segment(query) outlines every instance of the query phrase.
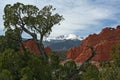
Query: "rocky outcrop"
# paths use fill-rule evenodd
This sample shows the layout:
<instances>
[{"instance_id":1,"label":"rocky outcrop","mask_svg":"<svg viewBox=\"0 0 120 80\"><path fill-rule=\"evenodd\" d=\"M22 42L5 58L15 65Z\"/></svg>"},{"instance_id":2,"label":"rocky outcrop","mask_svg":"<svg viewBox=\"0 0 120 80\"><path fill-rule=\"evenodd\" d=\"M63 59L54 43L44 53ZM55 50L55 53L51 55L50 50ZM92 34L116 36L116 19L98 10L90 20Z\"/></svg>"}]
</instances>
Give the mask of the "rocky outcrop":
<instances>
[{"instance_id":1,"label":"rocky outcrop","mask_svg":"<svg viewBox=\"0 0 120 80\"><path fill-rule=\"evenodd\" d=\"M47 46L45 48L46 53L49 54L52 52L51 48Z\"/></svg>"},{"instance_id":2,"label":"rocky outcrop","mask_svg":"<svg viewBox=\"0 0 120 80\"><path fill-rule=\"evenodd\" d=\"M37 45L33 39L29 39L25 41L24 40L23 44L25 47L25 48L29 49L31 53L34 53L41 54L41 53ZM46 53L48 54L52 52L50 48L47 46L45 48Z\"/></svg>"},{"instance_id":3,"label":"rocky outcrop","mask_svg":"<svg viewBox=\"0 0 120 80\"><path fill-rule=\"evenodd\" d=\"M108 27L103 29L99 34L94 34L90 35L84 40L83 41L79 47L70 48L68 51L67 56L66 58L68 59L72 59L76 61L77 62L82 62L87 58L88 58L91 53L91 50L86 47L87 46L93 46L96 50L96 54L93 58L92 61L99 61L97 62L105 61L110 59L110 51L113 45L117 44L120 40L120 26L115 27L117 28L108 28Z\"/></svg>"}]
</instances>

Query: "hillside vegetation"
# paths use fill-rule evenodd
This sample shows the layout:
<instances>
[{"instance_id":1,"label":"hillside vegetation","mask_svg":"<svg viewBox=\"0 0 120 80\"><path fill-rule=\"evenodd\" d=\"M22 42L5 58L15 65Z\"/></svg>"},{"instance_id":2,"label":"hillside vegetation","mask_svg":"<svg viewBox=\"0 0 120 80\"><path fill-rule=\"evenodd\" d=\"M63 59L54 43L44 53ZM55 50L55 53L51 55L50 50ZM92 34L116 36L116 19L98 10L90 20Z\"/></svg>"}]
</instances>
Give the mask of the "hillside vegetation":
<instances>
[{"instance_id":1,"label":"hillside vegetation","mask_svg":"<svg viewBox=\"0 0 120 80\"><path fill-rule=\"evenodd\" d=\"M59 24L60 21L63 20L63 17L57 13L53 14L52 12L55 10L51 5L43 7L40 11L36 6L30 5L25 5L21 3L16 3L12 5L10 4L6 5L4 9L4 18L5 34L4 36L0 36L0 80L120 80L120 43L114 46L111 51L111 59L108 61L100 63L99 69L97 66L96 66L90 63L90 60L95 56L96 52L93 46L86 46L90 49L91 55L87 57L84 62L80 65L78 66L75 61L71 60L65 60L61 58L57 55L52 53L50 54L46 54L43 43L43 37L47 36L51 33L53 25ZM32 37L41 53L41 55L35 54L37 53L32 52L27 48L24 45L22 40L22 33L25 32ZM40 36L39 40L38 38L38 33Z\"/></svg>"}]
</instances>

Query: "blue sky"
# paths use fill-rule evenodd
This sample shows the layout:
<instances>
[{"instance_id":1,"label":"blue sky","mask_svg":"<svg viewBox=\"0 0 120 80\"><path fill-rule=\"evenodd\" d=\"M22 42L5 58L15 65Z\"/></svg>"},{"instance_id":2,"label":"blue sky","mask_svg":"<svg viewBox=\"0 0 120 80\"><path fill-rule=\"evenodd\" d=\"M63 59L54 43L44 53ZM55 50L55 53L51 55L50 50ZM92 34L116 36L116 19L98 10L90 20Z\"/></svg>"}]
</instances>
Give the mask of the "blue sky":
<instances>
[{"instance_id":1,"label":"blue sky","mask_svg":"<svg viewBox=\"0 0 120 80\"><path fill-rule=\"evenodd\" d=\"M62 15L66 19L60 23L62 24L60 25L55 25L51 34L50 37L57 36L65 34L74 34L79 35L85 37L89 35L90 34L94 33L98 33L105 27L115 27L120 24L120 0L1 0L0 3L0 34L4 34L4 30L3 21L2 17L4 13L3 14L3 10L6 4L13 4L17 2L20 2L25 4L29 4L36 5L40 10L43 6L48 5L52 5L56 8L56 12L57 12ZM26 37L28 36L24 34L25 38Z\"/></svg>"}]
</instances>

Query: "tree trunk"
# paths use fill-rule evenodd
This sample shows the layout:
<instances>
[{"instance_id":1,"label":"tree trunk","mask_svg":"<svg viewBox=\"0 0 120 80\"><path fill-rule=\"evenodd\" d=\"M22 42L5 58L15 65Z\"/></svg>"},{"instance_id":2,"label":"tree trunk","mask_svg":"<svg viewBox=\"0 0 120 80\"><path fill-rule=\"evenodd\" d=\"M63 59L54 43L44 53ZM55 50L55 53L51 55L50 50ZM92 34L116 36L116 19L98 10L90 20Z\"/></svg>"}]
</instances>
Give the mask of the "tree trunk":
<instances>
[{"instance_id":1,"label":"tree trunk","mask_svg":"<svg viewBox=\"0 0 120 80\"><path fill-rule=\"evenodd\" d=\"M26 52L26 49L24 45L23 46L23 42L19 41L21 42L19 42L21 46L23 51Z\"/></svg>"},{"instance_id":2,"label":"tree trunk","mask_svg":"<svg viewBox=\"0 0 120 80\"><path fill-rule=\"evenodd\" d=\"M40 35L40 44L42 44L43 40L43 35Z\"/></svg>"},{"instance_id":3,"label":"tree trunk","mask_svg":"<svg viewBox=\"0 0 120 80\"><path fill-rule=\"evenodd\" d=\"M46 61L48 61L48 56L46 52L45 53L45 49L43 43L43 35L41 35L40 40L39 48L40 48L41 53Z\"/></svg>"},{"instance_id":4,"label":"tree trunk","mask_svg":"<svg viewBox=\"0 0 120 80\"><path fill-rule=\"evenodd\" d=\"M27 33L32 36L38 47L42 55L47 62L48 58L48 57L44 49L44 45L42 44L43 36L42 34L40 38L40 42L38 42L37 37L37 35L36 34L31 32L24 27L24 24L21 25L23 26L21 26L23 30Z\"/></svg>"},{"instance_id":5,"label":"tree trunk","mask_svg":"<svg viewBox=\"0 0 120 80\"><path fill-rule=\"evenodd\" d=\"M48 56L46 52L45 51L44 46L41 42L41 44L39 44L39 48L42 55L47 62L48 60Z\"/></svg>"},{"instance_id":6,"label":"tree trunk","mask_svg":"<svg viewBox=\"0 0 120 80\"><path fill-rule=\"evenodd\" d=\"M48 56L46 52L45 51L44 46L42 42L43 38L43 36L41 36L39 43L36 37L35 39L34 39L42 55L45 61L48 61Z\"/></svg>"}]
</instances>

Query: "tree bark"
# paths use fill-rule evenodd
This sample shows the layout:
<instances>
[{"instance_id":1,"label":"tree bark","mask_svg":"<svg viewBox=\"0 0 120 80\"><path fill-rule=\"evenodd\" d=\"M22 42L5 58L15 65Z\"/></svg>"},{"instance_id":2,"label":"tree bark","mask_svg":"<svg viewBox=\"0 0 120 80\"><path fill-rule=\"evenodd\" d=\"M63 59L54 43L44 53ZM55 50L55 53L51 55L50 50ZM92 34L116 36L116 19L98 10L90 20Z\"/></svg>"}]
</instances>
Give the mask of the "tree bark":
<instances>
[{"instance_id":1,"label":"tree bark","mask_svg":"<svg viewBox=\"0 0 120 80\"><path fill-rule=\"evenodd\" d=\"M48 56L46 52L45 53L44 45L41 43L39 46L39 48L41 52L42 55L47 62L48 60Z\"/></svg>"},{"instance_id":2,"label":"tree bark","mask_svg":"<svg viewBox=\"0 0 120 80\"><path fill-rule=\"evenodd\" d=\"M48 57L45 51L44 46L42 43L42 41L39 42L37 39L37 37L32 38L34 39L35 43L36 43L38 48L39 48L39 50L41 53L45 61L48 61Z\"/></svg>"},{"instance_id":3,"label":"tree bark","mask_svg":"<svg viewBox=\"0 0 120 80\"><path fill-rule=\"evenodd\" d=\"M40 35L40 39L39 46L41 53L46 61L48 61L48 56L46 52L45 53L45 49L44 46L42 42L43 42L43 35Z\"/></svg>"}]
</instances>

